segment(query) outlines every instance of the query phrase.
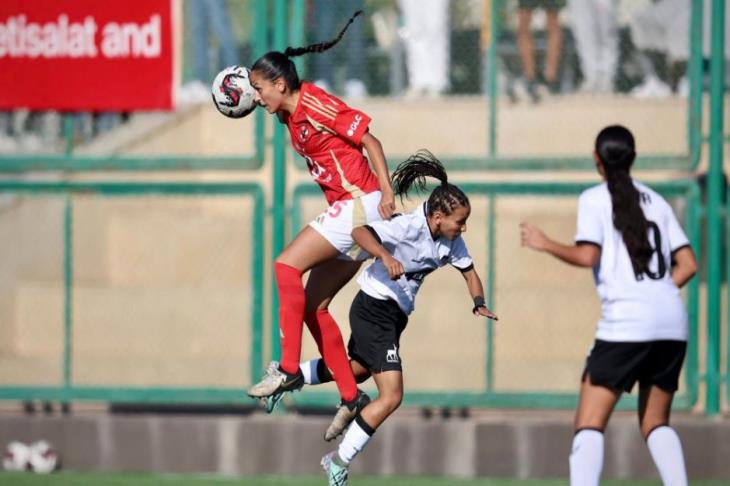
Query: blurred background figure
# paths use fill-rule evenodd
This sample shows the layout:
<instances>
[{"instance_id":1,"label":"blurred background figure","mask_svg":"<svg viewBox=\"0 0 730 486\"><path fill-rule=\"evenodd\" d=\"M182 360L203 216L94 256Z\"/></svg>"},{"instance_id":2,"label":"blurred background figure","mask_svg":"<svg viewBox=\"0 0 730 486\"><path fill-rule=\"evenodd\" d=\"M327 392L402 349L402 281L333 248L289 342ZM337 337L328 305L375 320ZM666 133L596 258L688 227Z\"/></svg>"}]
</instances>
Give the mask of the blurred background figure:
<instances>
[{"instance_id":1,"label":"blurred background figure","mask_svg":"<svg viewBox=\"0 0 730 486\"><path fill-rule=\"evenodd\" d=\"M686 74L687 61L689 56L689 30L690 2L683 0L657 0L650 3L634 17L630 24L631 39L637 51L636 56L644 76L643 81L629 93L636 98L659 98L671 96L675 90L681 96L687 96L689 89Z\"/></svg>"},{"instance_id":2,"label":"blurred background figure","mask_svg":"<svg viewBox=\"0 0 730 486\"><path fill-rule=\"evenodd\" d=\"M547 52L545 66L542 77L551 92L556 92L558 88L558 72L562 42L562 33L558 17L559 12L565 5L565 0L518 0L518 13L517 40L527 92L532 102L540 102L540 96L537 90L538 79L535 63L534 43L531 30L532 14L534 10L540 8L546 11Z\"/></svg>"},{"instance_id":3,"label":"blurred background figure","mask_svg":"<svg viewBox=\"0 0 730 486\"><path fill-rule=\"evenodd\" d=\"M571 20L571 25L583 77L579 90L583 92L607 93L614 91L614 83L619 54L618 9L619 0L569 0L568 6Z\"/></svg>"},{"instance_id":4,"label":"blurred background figure","mask_svg":"<svg viewBox=\"0 0 730 486\"><path fill-rule=\"evenodd\" d=\"M207 102L211 99L209 87L212 74L227 66L237 64L238 60L236 49L236 41L231 27L228 0L185 0L185 15L186 29L189 36L192 59L192 78L183 85L180 95L182 102Z\"/></svg>"},{"instance_id":5,"label":"blurred background figure","mask_svg":"<svg viewBox=\"0 0 730 486\"><path fill-rule=\"evenodd\" d=\"M424 96L437 97L449 90L450 40L449 23L449 0L430 0L426 2L419 0L399 0L398 4L403 16L403 34L406 53L408 78L409 87L405 93L408 98Z\"/></svg>"},{"instance_id":6,"label":"blurred background figure","mask_svg":"<svg viewBox=\"0 0 730 486\"><path fill-rule=\"evenodd\" d=\"M314 56L312 63L312 78L316 84L327 91L332 91L352 99L361 99L367 97L368 92L363 79L364 49L364 22L354 22L350 27L344 46L345 82L341 90L336 84L335 65L332 60L335 53L325 56ZM312 41L315 42L319 39L328 39L336 35L345 20L355 12L364 8L364 0L346 0L338 2L335 9L331 0L314 0L312 14L314 29Z\"/></svg>"}]
</instances>

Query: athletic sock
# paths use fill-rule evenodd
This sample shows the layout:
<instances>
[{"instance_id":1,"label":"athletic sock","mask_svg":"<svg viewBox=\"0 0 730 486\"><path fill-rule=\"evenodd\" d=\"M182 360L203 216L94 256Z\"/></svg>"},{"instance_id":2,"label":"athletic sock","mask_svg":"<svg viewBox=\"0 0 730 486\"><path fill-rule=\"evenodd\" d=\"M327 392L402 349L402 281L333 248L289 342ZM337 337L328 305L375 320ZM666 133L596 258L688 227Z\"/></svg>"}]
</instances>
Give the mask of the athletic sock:
<instances>
[{"instance_id":1,"label":"athletic sock","mask_svg":"<svg viewBox=\"0 0 730 486\"><path fill-rule=\"evenodd\" d=\"M571 454L569 459L570 469L570 486L598 486L599 484L603 464L604 448L604 437L601 431L590 429L581 429L575 435L573 441Z\"/></svg>"},{"instance_id":2,"label":"athletic sock","mask_svg":"<svg viewBox=\"0 0 730 486\"><path fill-rule=\"evenodd\" d=\"M303 320L305 307L305 294L300 271L293 267L276 261L274 268L278 292L279 304L279 321L281 344L281 358L279 367L283 371L291 375L297 374L301 352Z\"/></svg>"},{"instance_id":3,"label":"athletic sock","mask_svg":"<svg viewBox=\"0 0 730 486\"><path fill-rule=\"evenodd\" d=\"M336 322L327 309L306 313L305 320L310 331L314 336L316 331L320 334L318 343L327 368L332 371L331 375L335 381L343 401L353 401L357 395L357 384L353 374L340 329Z\"/></svg>"},{"instance_id":4,"label":"athletic sock","mask_svg":"<svg viewBox=\"0 0 730 486\"><path fill-rule=\"evenodd\" d=\"M362 451L365 447L376 430L370 426L362 419L361 415L357 415L355 419L348 429L342 441L339 446L337 454L343 465L348 466L356 455Z\"/></svg>"},{"instance_id":5,"label":"athletic sock","mask_svg":"<svg viewBox=\"0 0 730 486\"><path fill-rule=\"evenodd\" d=\"M311 385L315 385L323 383L327 383L332 381L332 377L322 358L317 358L300 363L300 367L305 379L305 384Z\"/></svg>"},{"instance_id":6,"label":"athletic sock","mask_svg":"<svg viewBox=\"0 0 730 486\"><path fill-rule=\"evenodd\" d=\"M651 431L646 439L647 445L665 486L686 486L688 483L681 442L679 437L674 429L668 426L659 426Z\"/></svg>"}]
</instances>

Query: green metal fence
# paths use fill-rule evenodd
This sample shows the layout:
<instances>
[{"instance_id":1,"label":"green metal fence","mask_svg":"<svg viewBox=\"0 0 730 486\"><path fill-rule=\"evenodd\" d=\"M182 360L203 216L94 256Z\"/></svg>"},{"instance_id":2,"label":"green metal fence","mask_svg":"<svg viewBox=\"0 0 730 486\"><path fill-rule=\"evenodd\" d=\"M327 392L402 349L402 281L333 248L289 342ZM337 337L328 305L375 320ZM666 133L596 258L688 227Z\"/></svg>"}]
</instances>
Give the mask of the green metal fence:
<instances>
[{"instance_id":1,"label":"green metal fence","mask_svg":"<svg viewBox=\"0 0 730 486\"><path fill-rule=\"evenodd\" d=\"M730 389L730 366L721 377L722 350L720 316L720 287L722 280L718 263L723 255L724 186L722 181L724 136L724 1L712 0L711 25L703 25L703 1L690 1L689 95L684 109L687 128L678 132L685 136L687 151L641 150L636 168L697 170L705 143L708 148L709 168L706 205L700 207L698 188L693 181L667 182L655 185L664 194L687 202L685 225L702 261L707 262L707 351L705 373L699 376L697 346L690 347L680 405L685 408L696 402L698 382L706 383L706 411L712 416L720 411L721 383ZM451 33L452 47L480 60L480 81L471 87L461 84L438 102L423 99L407 100L391 88L408 79L394 67L403 62L403 51L382 49L375 38L373 16L395 6L390 0L365 0L366 21L364 35L370 71L367 84L375 103L390 102L395 113L434 102L428 116L445 115L461 100L480 107L484 130L478 157L454 151L439 155L450 171L509 170L549 171L568 170L593 170L588 149L585 156L514 156L498 140L505 126L500 110L507 106L503 89L504 57L499 49L514 49L514 42L502 35L508 26L504 16L514 2L453 0L450 13L456 20ZM297 230L302 224L300 206L309 195L319 192L314 184L294 188L293 196L287 189L286 164L288 143L284 127L276 122L267 133L265 125L272 122L261 110L241 124L243 130L253 130L254 154L227 157L178 155L140 156L135 155L89 156L75 152L72 115L65 117L63 127L66 143L62 153L0 155L0 172L15 173L36 170L90 171L109 170L146 171L228 169L268 170L263 164L272 163L271 250L275 256L285 247L287 226ZM61 385L9 386L0 387L0 399L84 399L145 401L246 402L239 389L218 388L86 386L73 381L72 329L65 324L73 321L73 230L62 232L63 265L65 351L58 358ZM6 181L0 184L0 196L26 195L53 196L61 205L62 227L72 228L76 200L84 194L137 198L147 194L193 196L247 196L255 200L254 225L262 230L269 214L264 212L262 187L247 184L141 183L31 183ZM304 0L232 0L238 15L246 15L246 62L269 50L316 41L311 27L312 3ZM472 390L436 392L417 389L407 395L407 403L437 405L570 406L576 402L573 392L500 391L495 350L495 328L485 326L483 365L479 385ZM494 272L495 246L499 234L493 227L498 203L510 197L550 196L552 201L577 195L583 184L485 184L462 184L476 199L484 199L483 237L487 256L485 275L492 293L500 276ZM258 377L266 353L261 345L265 310L262 301L264 262L260 230L254 233L252 262L255 302L251 310L256 345L251 344L249 381ZM272 357L278 356L276 288L271 286L272 305L268 306ZM694 333L692 341L697 343L697 295L700 277L688 284L687 302ZM309 392L297 397L299 403L324 404L335 396L331 392ZM477 10L489 19L481 24L489 40L481 46L474 34L474 14ZM703 32L712 31L709 77L704 73ZM312 76L310 60L299 58L296 63L304 77ZM423 133L419 147L447 138ZM661 131L660 117L644 121L650 131ZM550 108L558 109L572 94L556 98ZM385 149L392 163L401 159L386 143ZM699 224L701 216L707 224L707 238L701 238ZM344 20L349 14L338 4L336 19ZM529 122L538 112L524 111L520 120ZM704 113L702 99L708 90L710 112ZM454 75L463 74L463 59L454 65ZM610 103L623 103L627 100L618 94ZM549 140L553 133L547 129L539 134ZM707 116L710 125L703 132L702 119ZM581 99L590 108L595 98ZM266 144L273 146L267 156ZM415 113L412 120L424 118Z\"/></svg>"},{"instance_id":2,"label":"green metal fence","mask_svg":"<svg viewBox=\"0 0 730 486\"><path fill-rule=\"evenodd\" d=\"M5 363L0 395L2 399L33 400L136 402L243 402L243 386L258 378L262 372L263 326L264 218L263 192L259 185L248 183L42 182L0 181L0 219L8 244L16 234L34 234L36 225L32 213L22 211L25 203L42 201L61 209L60 224L43 226L58 228L61 304L53 306L54 298L44 288L42 297L22 298L22 279L53 281L53 276L41 278L52 265L32 263L42 258L43 248L56 244L53 233L45 231L44 241L36 242L18 272L21 278L1 285L4 311L2 358ZM242 256L237 248L225 247L229 242L195 237L207 229L217 234L236 235L249 254L248 261L230 261L229 256ZM41 382L33 387L7 376L11 368L31 368L50 359L59 361L58 366L50 362L41 376L26 375L27 380ZM25 324L12 333L9 309L12 298L25 302ZM122 276L112 288L104 288L105 280L98 270L99 262L114 267ZM180 252L168 260L169 266L156 274L156 285L139 285L166 254ZM215 386L221 369L207 360L221 360L233 373L224 381L237 383L241 386ZM240 278L248 267L248 289L244 282L218 286L218 274L232 268L229 279ZM226 330L216 318L225 318L231 302L245 314L230 317ZM201 386L177 386L164 383L165 376L183 384L190 373ZM57 335L59 353L41 356L33 351L39 346L56 349L52 342ZM193 226L178 234L169 214L178 217L177 226L192 218ZM24 249L16 247L4 257L19 262ZM119 247L119 263L109 262L110 245ZM195 309L200 319L189 323L181 311ZM190 285L177 291L169 282L179 282L181 274ZM194 341L206 341L213 349L200 351ZM116 376L139 385L126 385L104 377ZM44 215L35 215L42 225L51 213L46 205ZM155 234L145 235L134 221L149 221L140 227ZM151 376L138 376L132 371L138 366ZM190 244L205 243L197 256ZM11 277L11 265L5 265L4 280ZM193 269L181 269L188 261L197 260ZM31 236L18 241L26 246L37 237ZM175 352L174 347L188 347L188 354ZM104 247L102 258L97 257L99 240ZM148 315L148 322L139 323L133 318ZM206 375L197 369L208 365L211 371ZM202 302L191 307L185 300ZM99 347L107 356L96 356ZM149 354L161 356L149 362ZM80 288L82 275L87 288ZM62 315L52 316L56 308ZM83 330L74 328L83 322Z\"/></svg>"}]
</instances>

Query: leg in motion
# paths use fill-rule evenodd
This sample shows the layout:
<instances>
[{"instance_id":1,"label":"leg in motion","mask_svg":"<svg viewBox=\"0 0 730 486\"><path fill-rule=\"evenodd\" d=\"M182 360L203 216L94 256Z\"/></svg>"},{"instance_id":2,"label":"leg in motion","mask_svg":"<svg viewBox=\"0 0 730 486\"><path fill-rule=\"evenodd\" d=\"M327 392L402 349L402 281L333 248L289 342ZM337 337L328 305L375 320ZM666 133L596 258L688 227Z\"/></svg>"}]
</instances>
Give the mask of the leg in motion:
<instances>
[{"instance_id":1,"label":"leg in motion","mask_svg":"<svg viewBox=\"0 0 730 486\"><path fill-rule=\"evenodd\" d=\"M675 430L669 426L669 419L673 394L662 389L655 385L640 388L639 407L639 417L641 432L665 486L686 486L688 482L681 441Z\"/></svg>"},{"instance_id":2,"label":"leg in motion","mask_svg":"<svg viewBox=\"0 0 730 486\"><path fill-rule=\"evenodd\" d=\"M356 418L347 431L337 451L333 451L324 456L321 463L327 473L330 486L339 486L347 484L348 468L352 460L364 449L377 428L381 425L386 418L396 410L402 401L403 391L402 371L386 371L372 374L378 388L378 397L368 404ZM337 482L337 478L345 477L345 482Z\"/></svg>"},{"instance_id":3,"label":"leg in motion","mask_svg":"<svg viewBox=\"0 0 730 486\"><path fill-rule=\"evenodd\" d=\"M248 393L251 397L261 398L270 396L278 392L294 391L300 389L304 382L299 366L303 323L305 308L305 293L301 278L304 272L321 263L335 258L338 252L327 240L311 227L305 227L276 260L274 267L279 297L279 316L282 356L278 368L270 366L261 381L249 388Z\"/></svg>"},{"instance_id":4,"label":"leg in motion","mask_svg":"<svg viewBox=\"0 0 730 486\"><path fill-rule=\"evenodd\" d=\"M590 377L586 375L581 385L579 403L575 419L575 434L569 460L570 468L570 486L598 486L603 465L604 443L603 433L614 407L620 396L620 392L601 386L590 384Z\"/></svg>"}]
</instances>

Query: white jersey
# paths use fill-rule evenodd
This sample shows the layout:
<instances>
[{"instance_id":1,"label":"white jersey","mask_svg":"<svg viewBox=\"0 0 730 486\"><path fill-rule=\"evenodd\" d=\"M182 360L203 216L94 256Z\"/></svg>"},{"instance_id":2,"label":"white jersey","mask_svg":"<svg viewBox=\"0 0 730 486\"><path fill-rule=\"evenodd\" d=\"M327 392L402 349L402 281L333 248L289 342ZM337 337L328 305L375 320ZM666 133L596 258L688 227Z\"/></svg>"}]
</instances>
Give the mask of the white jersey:
<instances>
[{"instance_id":1,"label":"white jersey","mask_svg":"<svg viewBox=\"0 0 730 486\"><path fill-rule=\"evenodd\" d=\"M634 181L634 185L640 193L641 207L649 223L649 243L655 250L649 265L650 271L637 277L634 272L628 252L621 235L614 227L611 197L606 183L588 189L582 193L579 200L576 242L595 244L601 248L600 260L593 268L594 278L602 305L602 316L598 324L596 338L608 341L640 342L658 340L687 340L688 332L687 316L678 288L671 278L671 259L674 252L690 244L668 203L659 194L642 184Z\"/></svg>"},{"instance_id":2,"label":"white jersey","mask_svg":"<svg viewBox=\"0 0 730 486\"><path fill-rule=\"evenodd\" d=\"M444 237L433 239L426 218L426 202L409 214L396 216L390 220L372 222L368 226L383 246L403 265L405 272L398 280L392 280L381 260L376 260L361 273L357 280L363 292L374 298L384 300L391 299L397 302L402 311L407 315L413 311L415 297L426 275L438 268L450 264L463 272L473 268L473 262L462 238L458 237L452 241Z\"/></svg>"}]
</instances>

